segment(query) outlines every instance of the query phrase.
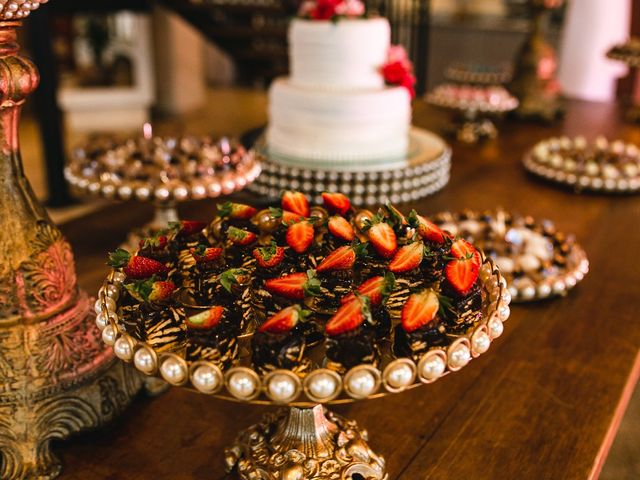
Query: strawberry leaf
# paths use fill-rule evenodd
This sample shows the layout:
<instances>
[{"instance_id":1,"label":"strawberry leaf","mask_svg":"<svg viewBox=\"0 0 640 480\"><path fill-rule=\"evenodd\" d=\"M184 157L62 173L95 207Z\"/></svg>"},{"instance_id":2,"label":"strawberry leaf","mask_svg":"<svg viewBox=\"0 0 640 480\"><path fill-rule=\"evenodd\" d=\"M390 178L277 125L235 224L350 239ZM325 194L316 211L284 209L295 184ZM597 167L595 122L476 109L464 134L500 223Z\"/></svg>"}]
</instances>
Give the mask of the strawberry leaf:
<instances>
[{"instance_id":1,"label":"strawberry leaf","mask_svg":"<svg viewBox=\"0 0 640 480\"><path fill-rule=\"evenodd\" d=\"M112 267L121 268L127 265L132 255L126 250L119 247L117 250L109 254L109 258L107 264Z\"/></svg>"}]
</instances>

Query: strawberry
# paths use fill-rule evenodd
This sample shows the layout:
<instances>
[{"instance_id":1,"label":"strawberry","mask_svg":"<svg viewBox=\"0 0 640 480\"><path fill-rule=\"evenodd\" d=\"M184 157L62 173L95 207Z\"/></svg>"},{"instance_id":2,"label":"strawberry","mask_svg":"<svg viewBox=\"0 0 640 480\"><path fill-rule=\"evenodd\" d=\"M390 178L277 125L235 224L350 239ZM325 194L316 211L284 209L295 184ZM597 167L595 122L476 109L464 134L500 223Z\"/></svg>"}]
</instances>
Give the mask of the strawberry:
<instances>
[{"instance_id":1,"label":"strawberry","mask_svg":"<svg viewBox=\"0 0 640 480\"><path fill-rule=\"evenodd\" d=\"M275 314L268 319L259 327L259 331L277 334L286 333L290 331L301 321L305 321L306 317L311 313L309 311L301 309L300 305L292 305Z\"/></svg>"},{"instance_id":2,"label":"strawberry","mask_svg":"<svg viewBox=\"0 0 640 480\"><path fill-rule=\"evenodd\" d=\"M184 236L190 236L194 234L199 232L205 228L206 223L198 221L184 220L177 222L169 222L169 228L174 231Z\"/></svg>"},{"instance_id":3,"label":"strawberry","mask_svg":"<svg viewBox=\"0 0 640 480\"><path fill-rule=\"evenodd\" d=\"M227 231L227 237L233 244L243 246L248 245L255 241L257 238L256 234L252 232L234 227L235 226L230 226Z\"/></svg>"},{"instance_id":4,"label":"strawberry","mask_svg":"<svg viewBox=\"0 0 640 480\"><path fill-rule=\"evenodd\" d=\"M283 247L277 246L274 242L268 247L255 248L252 253L257 262L259 266L266 268L270 268L276 266L280 264L284 258L284 254L285 252Z\"/></svg>"},{"instance_id":5,"label":"strawberry","mask_svg":"<svg viewBox=\"0 0 640 480\"><path fill-rule=\"evenodd\" d=\"M350 242L355 239L355 233L353 228L351 224L343 217L336 215L329 218L328 228L331 233L335 236L339 238Z\"/></svg>"},{"instance_id":6,"label":"strawberry","mask_svg":"<svg viewBox=\"0 0 640 480\"><path fill-rule=\"evenodd\" d=\"M410 271L418 267L422 261L424 253L424 245L420 242L413 242L402 247L398 250L389 264L388 269L392 272L398 273Z\"/></svg>"},{"instance_id":7,"label":"strawberry","mask_svg":"<svg viewBox=\"0 0 640 480\"><path fill-rule=\"evenodd\" d=\"M477 251L475 255L470 253L468 257L454 259L447 263L445 270L445 276L448 281L459 294L466 295L471 289L475 283L479 273L479 261L476 260Z\"/></svg>"},{"instance_id":8,"label":"strawberry","mask_svg":"<svg viewBox=\"0 0 640 480\"><path fill-rule=\"evenodd\" d=\"M249 282L250 278L249 273L246 269L240 268L231 268L221 273L217 279L225 290L230 293L232 293L232 289L234 285L241 284L245 284Z\"/></svg>"},{"instance_id":9,"label":"strawberry","mask_svg":"<svg viewBox=\"0 0 640 480\"><path fill-rule=\"evenodd\" d=\"M335 270L347 270L352 268L355 262L357 256L363 254L366 250L366 244L359 244L355 246L349 245L342 246L336 249L324 258L317 268L317 272L321 272Z\"/></svg>"},{"instance_id":10,"label":"strawberry","mask_svg":"<svg viewBox=\"0 0 640 480\"><path fill-rule=\"evenodd\" d=\"M292 223L296 223L302 221L305 217L296 213L278 208L270 207L269 210L271 214L274 218L281 219L282 223L287 226L291 225Z\"/></svg>"},{"instance_id":11,"label":"strawberry","mask_svg":"<svg viewBox=\"0 0 640 480\"><path fill-rule=\"evenodd\" d=\"M303 253L310 247L313 242L314 236L314 227L307 221L303 221L301 222L292 224L288 228L286 234L286 242L292 249L298 253Z\"/></svg>"},{"instance_id":12,"label":"strawberry","mask_svg":"<svg viewBox=\"0 0 640 480\"><path fill-rule=\"evenodd\" d=\"M435 224L419 214L414 210L412 210L409 216L409 224L416 229L419 235L425 240L435 243L440 244L444 243L448 235Z\"/></svg>"},{"instance_id":13,"label":"strawberry","mask_svg":"<svg viewBox=\"0 0 640 480\"><path fill-rule=\"evenodd\" d=\"M191 254L197 263L204 263L213 261L219 258L223 254L223 249L219 247L208 247L200 243L197 247L189 249Z\"/></svg>"},{"instance_id":14,"label":"strawberry","mask_svg":"<svg viewBox=\"0 0 640 480\"><path fill-rule=\"evenodd\" d=\"M230 202L226 202L222 204L217 206L219 217L227 217L232 219L243 220L249 220L257 213L257 209L251 206L244 204Z\"/></svg>"},{"instance_id":15,"label":"strawberry","mask_svg":"<svg viewBox=\"0 0 640 480\"><path fill-rule=\"evenodd\" d=\"M331 336L335 336L352 331L360 326L366 321L370 320L371 316L369 308L369 300L365 297L356 296L355 299L341 306L327 323L325 327L325 332Z\"/></svg>"},{"instance_id":16,"label":"strawberry","mask_svg":"<svg viewBox=\"0 0 640 480\"><path fill-rule=\"evenodd\" d=\"M165 231L159 231L153 235L146 238L140 240L139 245L140 249L148 249L153 251L157 251L162 250L166 247L168 243L168 239L164 232Z\"/></svg>"},{"instance_id":17,"label":"strawberry","mask_svg":"<svg viewBox=\"0 0 640 480\"><path fill-rule=\"evenodd\" d=\"M224 308L220 306L214 306L200 313L191 316L186 319L186 324L189 329L211 329L217 326L220 322L224 313Z\"/></svg>"},{"instance_id":18,"label":"strawberry","mask_svg":"<svg viewBox=\"0 0 640 480\"><path fill-rule=\"evenodd\" d=\"M292 212L307 218L310 214L310 209L308 201L304 194L300 192L290 191L285 191L282 196L281 203L283 210Z\"/></svg>"},{"instance_id":19,"label":"strawberry","mask_svg":"<svg viewBox=\"0 0 640 480\"><path fill-rule=\"evenodd\" d=\"M383 218L379 215L375 215L370 221L367 221L365 226L369 240L378 254L385 258L390 258L395 252L397 248L397 239L393 228L388 224L384 222Z\"/></svg>"},{"instance_id":20,"label":"strawberry","mask_svg":"<svg viewBox=\"0 0 640 480\"><path fill-rule=\"evenodd\" d=\"M305 296L314 296L320 294L320 281L316 278L314 270L310 270L305 273L295 273L271 279L265 281L265 289L271 293L291 299L296 300L300 300L305 298Z\"/></svg>"},{"instance_id":21,"label":"strawberry","mask_svg":"<svg viewBox=\"0 0 640 480\"><path fill-rule=\"evenodd\" d=\"M139 280L131 284L127 284L126 288L133 297L139 300L147 302L157 302L165 300L175 291L175 284L171 281L159 281L154 277L143 280Z\"/></svg>"},{"instance_id":22,"label":"strawberry","mask_svg":"<svg viewBox=\"0 0 640 480\"><path fill-rule=\"evenodd\" d=\"M451 254L454 258L459 259L472 259L475 264L479 267L481 263L480 255L473 245L467 241L463 239L457 239L452 243L451 248Z\"/></svg>"},{"instance_id":23,"label":"strawberry","mask_svg":"<svg viewBox=\"0 0 640 480\"><path fill-rule=\"evenodd\" d=\"M120 248L113 252L109 256L108 265L117 268L122 268L127 277L135 279L143 279L148 278L154 275L160 275L168 273L168 269L165 265L158 261L153 259L138 255L132 255L126 250Z\"/></svg>"},{"instance_id":24,"label":"strawberry","mask_svg":"<svg viewBox=\"0 0 640 480\"><path fill-rule=\"evenodd\" d=\"M384 209L387 213L389 218L394 226L398 226L407 225L408 222L404 215L394 206L389 203L385 205Z\"/></svg>"},{"instance_id":25,"label":"strawberry","mask_svg":"<svg viewBox=\"0 0 640 480\"><path fill-rule=\"evenodd\" d=\"M330 212L339 214L344 215L350 210L351 206L350 199L341 193L333 193L323 192L322 195L323 202L326 207Z\"/></svg>"},{"instance_id":26,"label":"strawberry","mask_svg":"<svg viewBox=\"0 0 640 480\"><path fill-rule=\"evenodd\" d=\"M434 319L439 309L439 300L437 294L431 289L427 289L409 296L401 312L401 321L403 329L407 332L411 332L426 325Z\"/></svg>"},{"instance_id":27,"label":"strawberry","mask_svg":"<svg viewBox=\"0 0 640 480\"><path fill-rule=\"evenodd\" d=\"M379 306L390 295L395 285L395 277L392 272L387 272L385 276L376 276L369 279L360 285L357 289L357 291L360 295L368 298L372 306ZM344 304L348 303L356 298L355 293L351 293L340 299L340 303Z\"/></svg>"}]
</instances>

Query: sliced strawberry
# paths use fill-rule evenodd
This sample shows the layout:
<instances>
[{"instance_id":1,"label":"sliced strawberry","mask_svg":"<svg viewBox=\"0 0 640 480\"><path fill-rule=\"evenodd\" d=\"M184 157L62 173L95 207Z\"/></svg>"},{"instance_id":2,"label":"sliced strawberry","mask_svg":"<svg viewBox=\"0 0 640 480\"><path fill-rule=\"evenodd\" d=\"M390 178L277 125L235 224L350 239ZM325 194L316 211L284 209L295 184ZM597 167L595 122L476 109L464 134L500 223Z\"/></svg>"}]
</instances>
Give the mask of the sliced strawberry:
<instances>
[{"instance_id":1,"label":"sliced strawberry","mask_svg":"<svg viewBox=\"0 0 640 480\"><path fill-rule=\"evenodd\" d=\"M138 255L132 255L126 250L120 248L113 252L109 256L108 265L117 268L122 268L127 277L135 279L145 279L155 275L162 275L168 273L168 268L163 264L157 260Z\"/></svg>"},{"instance_id":2,"label":"sliced strawberry","mask_svg":"<svg viewBox=\"0 0 640 480\"><path fill-rule=\"evenodd\" d=\"M457 239L452 243L451 248L451 255L458 259L472 259L479 267L481 263L480 255L473 245L467 241L463 239Z\"/></svg>"},{"instance_id":3,"label":"sliced strawberry","mask_svg":"<svg viewBox=\"0 0 640 480\"><path fill-rule=\"evenodd\" d=\"M409 296L401 312L401 321L403 329L407 332L411 332L426 325L434 319L439 309L439 302L437 294L431 289L427 289Z\"/></svg>"},{"instance_id":4,"label":"sliced strawberry","mask_svg":"<svg viewBox=\"0 0 640 480\"><path fill-rule=\"evenodd\" d=\"M282 310L269 318L259 327L259 331L277 334L286 333L292 330L300 321L304 321L310 312L302 309L299 305L293 305Z\"/></svg>"},{"instance_id":5,"label":"sliced strawberry","mask_svg":"<svg viewBox=\"0 0 640 480\"><path fill-rule=\"evenodd\" d=\"M342 246L336 249L324 258L317 268L317 272L321 272L335 270L347 270L352 268L358 255L362 254L366 249L366 244L359 244L355 246L349 245Z\"/></svg>"},{"instance_id":6,"label":"sliced strawberry","mask_svg":"<svg viewBox=\"0 0 640 480\"><path fill-rule=\"evenodd\" d=\"M335 216L330 217L328 224L328 228L331 233L335 236L346 241L351 241L355 239L355 232L351 224L343 217L335 215Z\"/></svg>"},{"instance_id":7,"label":"sliced strawberry","mask_svg":"<svg viewBox=\"0 0 640 480\"><path fill-rule=\"evenodd\" d=\"M366 320L370 319L369 300L365 297L356 297L355 299L341 306L327 323L325 327L325 332L331 336L335 336L352 331L361 326Z\"/></svg>"},{"instance_id":8,"label":"sliced strawberry","mask_svg":"<svg viewBox=\"0 0 640 480\"><path fill-rule=\"evenodd\" d=\"M205 311L191 316L186 319L186 324L189 329L211 329L217 326L220 322L224 313L224 308L220 306L215 306Z\"/></svg>"},{"instance_id":9,"label":"sliced strawberry","mask_svg":"<svg viewBox=\"0 0 640 480\"><path fill-rule=\"evenodd\" d=\"M390 258L395 252L397 248L397 239L393 228L388 224L377 214L367 225L368 228L367 233L369 240L378 254L385 258Z\"/></svg>"},{"instance_id":10,"label":"sliced strawberry","mask_svg":"<svg viewBox=\"0 0 640 480\"><path fill-rule=\"evenodd\" d=\"M435 243L440 244L444 243L448 235L435 224L419 214L414 210L412 210L409 216L409 224L415 228L420 236L425 240Z\"/></svg>"},{"instance_id":11,"label":"sliced strawberry","mask_svg":"<svg viewBox=\"0 0 640 480\"><path fill-rule=\"evenodd\" d=\"M252 232L242 229L237 228L233 226L230 226L227 231L227 237L233 244L243 246L248 245L254 242L257 238L256 234Z\"/></svg>"},{"instance_id":12,"label":"sliced strawberry","mask_svg":"<svg viewBox=\"0 0 640 480\"><path fill-rule=\"evenodd\" d=\"M477 280L479 272L479 261L476 261L476 255L470 254L472 256L452 260L448 262L445 268L445 276L448 281L459 294L466 295L471 289Z\"/></svg>"},{"instance_id":13,"label":"sliced strawberry","mask_svg":"<svg viewBox=\"0 0 640 480\"><path fill-rule=\"evenodd\" d=\"M357 288L357 292L362 296L369 298L371 305L376 306L380 305L391 293L395 285L395 276L390 271L384 276L376 276L369 279L363 283ZM340 303L344 304L348 303L356 298L355 293L351 293L340 299Z\"/></svg>"},{"instance_id":14,"label":"sliced strawberry","mask_svg":"<svg viewBox=\"0 0 640 480\"><path fill-rule=\"evenodd\" d=\"M418 267L422 261L424 253L424 246L422 242L413 242L400 248L395 254L388 267L391 272L400 273L412 270Z\"/></svg>"},{"instance_id":15,"label":"sliced strawberry","mask_svg":"<svg viewBox=\"0 0 640 480\"><path fill-rule=\"evenodd\" d=\"M270 268L276 266L280 264L284 258L285 251L283 247L277 246L274 242L270 246L266 247L255 248L252 253L258 264L260 266L264 268Z\"/></svg>"},{"instance_id":16,"label":"sliced strawberry","mask_svg":"<svg viewBox=\"0 0 640 480\"><path fill-rule=\"evenodd\" d=\"M197 247L189 249L191 254L197 263L204 263L213 261L221 257L223 249L219 247L208 247L200 243Z\"/></svg>"},{"instance_id":17,"label":"sliced strawberry","mask_svg":"<svg viewBox=\"0 0 640 480\"><path fill-rule=\"evenodd\" d=\"M304 221L292 224L288 228L286 234L286 242L292 249L298 253L303 253L310 247L314 239L314 227L307 221Z\"/></svg>"},{"instance_id":18,"label":"sliced strawberry","mask_svg":"<svg viewBox=\"0 0 640 480\"><path fill-rule=\"evenodd\" d=\"M345 215L349 211L351 207L350 199L341 193L335 193L323 192L322 195L323 202L327 209L332 213L336 213L341 215Z\"/></svg>"},{"instance_id":19,"label":"sliced strawberry","mask_svg":"<svg viewBox=\"0 0 640 480\"><path fill-rule=\"evenodd\" d=\"M305 296L312 296L320 294L320 281L316 278L313 269L305 273L294 273L265 281L265 289L271 293L291 299L296 300L300 300L305 298Z\"/></svg>"},{"instance_id":20,"label":"sliced strawberry","mask_svg":"<svg viewBox=\"0 0 640 480\"><path fill-rule=\"evenodd\" d=\"M308 201L306 197L303 193L299 192L291 191L285 191L282 196L281 200L281 204L284 211L289 211L302 216L307 217L310 215L310 209Z\"/></svg>"},{"instance_id":21,"label":"sliced strawberry","mask_svg":"<svg viewBox=\"0 0 640 480\"><path fill-rule=\"evenodd\" d=\"M226 202L222 204L217 206L219 217L228 217L232 219L237 219L246 220L250 219L257 213L257 209L251 206L244 204L230 202Z\"/></svg>"},{"instance_id":22,"label":"sliced strawberry","mask_svg":"<svg viewBox=\"0 0 640 480\"><path fill-rule=\"evenodd\" d=\"M173 230L177 233L184 236L188 236L192 235L201 231L205 228L206 224L204 222L187 220L185 220L178 222L173 222L169 223L169 228Z\"/></svg>"},{"instance_id":23,"label":"sliced strawberry","mask_svg":"<svg viewBox=\"0 0 640 480\"><path fill-rule=\"evenodd\" d=\"M305 217L299 214L286 210L278 208L270 207L269 210L271 214L274 218L281 219L282 223L287 226L291 225L292 223L296 223L301 221L305 219Z\"/></svg>"},{"instance_id":24,"label":"sliced strawberry","mask_svg":"<svg viewBox=\"0 0 640 480\"><path fill-rule=\"evenodd\" d=\"M141 280L125 285L130 294L139 300L147 302L159 302L167 299L175 290L175 284L170 281L159 281L153 277L145 280Z\"/></svg>"}]
</instances>

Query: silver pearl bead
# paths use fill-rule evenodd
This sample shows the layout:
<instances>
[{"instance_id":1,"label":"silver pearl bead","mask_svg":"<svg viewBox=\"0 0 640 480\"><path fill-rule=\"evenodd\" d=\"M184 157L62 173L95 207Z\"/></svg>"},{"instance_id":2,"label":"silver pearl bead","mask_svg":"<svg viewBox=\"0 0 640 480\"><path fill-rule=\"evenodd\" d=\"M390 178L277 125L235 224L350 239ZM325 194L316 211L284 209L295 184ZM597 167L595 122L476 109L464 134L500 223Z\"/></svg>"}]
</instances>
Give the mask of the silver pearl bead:
<instances>
[{"instance_id":1,"label":"silver pearl bead","mask_svg":"<svg viewBox=\"0 0 640 480\"><path fill-rule=\"evenodd\" d=\"M387 384L395 389L405 388L410 385L413 381L415 377L415 372L408 364L404 363L395 366L388 371L385 376Z\"/></svg>"},{"instance_id":2,"label":"silver pearl bead","mask_svg":"<svg viewBox=\"0 0 640 480\"><path fill-rule=\"evenodd\" d=\"M502 300L505 304L509 305L511 303L512 299L512 297L510 291L509 292L508 288L506 288L502 290Z\"/></svg>"},{"instance_id":3,"label":"silver pearl bead","mask_svg":"<svg viewBox=\"0 0 640 480\"><path fill-rule=\"evenodd\" d=\"M479 354L483 354L488 350L490 346L491 340L489 336L486 332L480 330L474 334L471 341L472 349L474 353Z\"/></svg>"},{"instance_id":4,"label":"silver pearl bead","mask_svg":"<svg viewBox=\"0 0 640 480\"><path fill-rule=\"evenodd\" d=\"M422 357L426 360L421 361L420 368L420 376L425 380L430 382L435 380L441 376L444 372L446 368L445 362L443 361L442 357L434 355L430 357Z\"/></svg>"},{"instance_id":5,"label":"silver pearl bead","mask_svg":"<svg viewBox=\"0 0 640 480\"><path fill-rule=\"evenodd\" d=\"M355 398L364 398L374 393L377 385L375 376L368 370L363 369L353 373L348 380L348 393Z\"/></svg>"},{"instance_id":6,"label":"silver pearl bead","mask_svg":"<svg viewBox=\"0 0 640 480\"><path fill-rule=\"evenodd\" d=\"M448 355L448 360L450 368L455 369L459 369L465 366L471 359L471 355L469 349L466 345L461 344L454 348Z\"/></svg>"},{"instance_id":7,"label":"silver pearl bead","mask_svg":"<svg viewBox=\"0 0 640 480\"><path fill-rule=\"evenodd\" d=\"M112 275L112 279L114 283L123 283L126 279L126 275L122 272L118 271L114 271Z\"/></svg>"},{"instance_id":8,"label":"silver pearl bead","mask_svg":"<svg viewBox=\"0 0 640 480\"><path fill-rule=\"evenodd\" d=\"M155 360L155 356L145 347L137 349L134 355L133 360L135 367L140 371L146 374L150 374L154 372L156 367Z\"/></svg>"},{"instance_id":9,"label":"silver pearl bead","mask_svg":"<svg viewBox=\"0 0 640 480\"><path fill-rule=\"evenodd\" d=\"M235 372L230 377L228 381L228 388L231 394L237 398L244 399L250 398L255 394L257 387L255 380L252 376L245 372Z\"/></svg>"},{"instance_id":10,"label":"silver pearl bead","mask_svg":"<svg viewBox=\"0 0 640 480\"><path fill-rule=\"evenodd\" d=\"M100 330L103 330L109 323L109 321L107 317L101 313L98 313L96 316L95 322L97 326Z\"/></svg>"},{"instance_id":11,"label":"silver pearl bead","mask_svg":"<svg viewBox=\"0 0 640 480\"><path fill-rule=\"evenodd\" d=\"M490 337L493 339L497 338L502 335L504 327L503 328L503 324L498 317L494 317L489 321L488 325Z\"/></svg>"},{"instance_id":12,"label":"silver pearl bead","mask_svg":"<svg viewBox=\"0 0 640 480\"><path fill-rule=\"evenodd\" d=\"M113 346L116 340L117 336L117 332L114 326L110 325L107 325L102 331L102 337L103 341L106 345Z\"/></svg>"},{"instance_id":13,"label":"silver pearl bead","mask_svg":"<svg viewBox=\"0 0 640 480\"><path fill-rule=\"evenodd\" d=\"M510 309L508 305L500 305L498 309L498 313L499 317L502 322L506 321L509 318L510 314Z\"/></svg>"},{"instance_id":14,"label":"silver pearl bead","mask_svg":"<svg viewBox=\"0 0 640 480\"><path fill-rule=\"evenodd\" d=\"M328 373L318 373L320 374L315 374L308 384L308 388L313 397L319 400L328 399L332 397L335 394L338 387L336 379Z\"/></svg>"}]
</instances>

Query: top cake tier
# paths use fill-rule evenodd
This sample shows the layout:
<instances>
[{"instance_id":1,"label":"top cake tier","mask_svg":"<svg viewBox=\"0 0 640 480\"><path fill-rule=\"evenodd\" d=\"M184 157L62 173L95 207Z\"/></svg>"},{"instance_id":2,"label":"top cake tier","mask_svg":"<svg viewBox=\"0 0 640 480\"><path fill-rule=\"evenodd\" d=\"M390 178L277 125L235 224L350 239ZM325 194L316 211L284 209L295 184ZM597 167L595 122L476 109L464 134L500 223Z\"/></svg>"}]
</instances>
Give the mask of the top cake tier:
<instances>
[{"instance_id":1,"label":"top cake tier","mask_svg":"<svg viewBox=\"0 0 640 480\"><path fill-rule=\"evenodd\" d=\"M314 21L299 19L293 19L289 31L289 39L291 74L291 83L297 86L306 87L336 89L376 89L384 87L384 80L378 69L385 63L390 43L390 25L384 17L372 19L342 19L336 22L328 21Z\"/></svg>"}]
</instances>

